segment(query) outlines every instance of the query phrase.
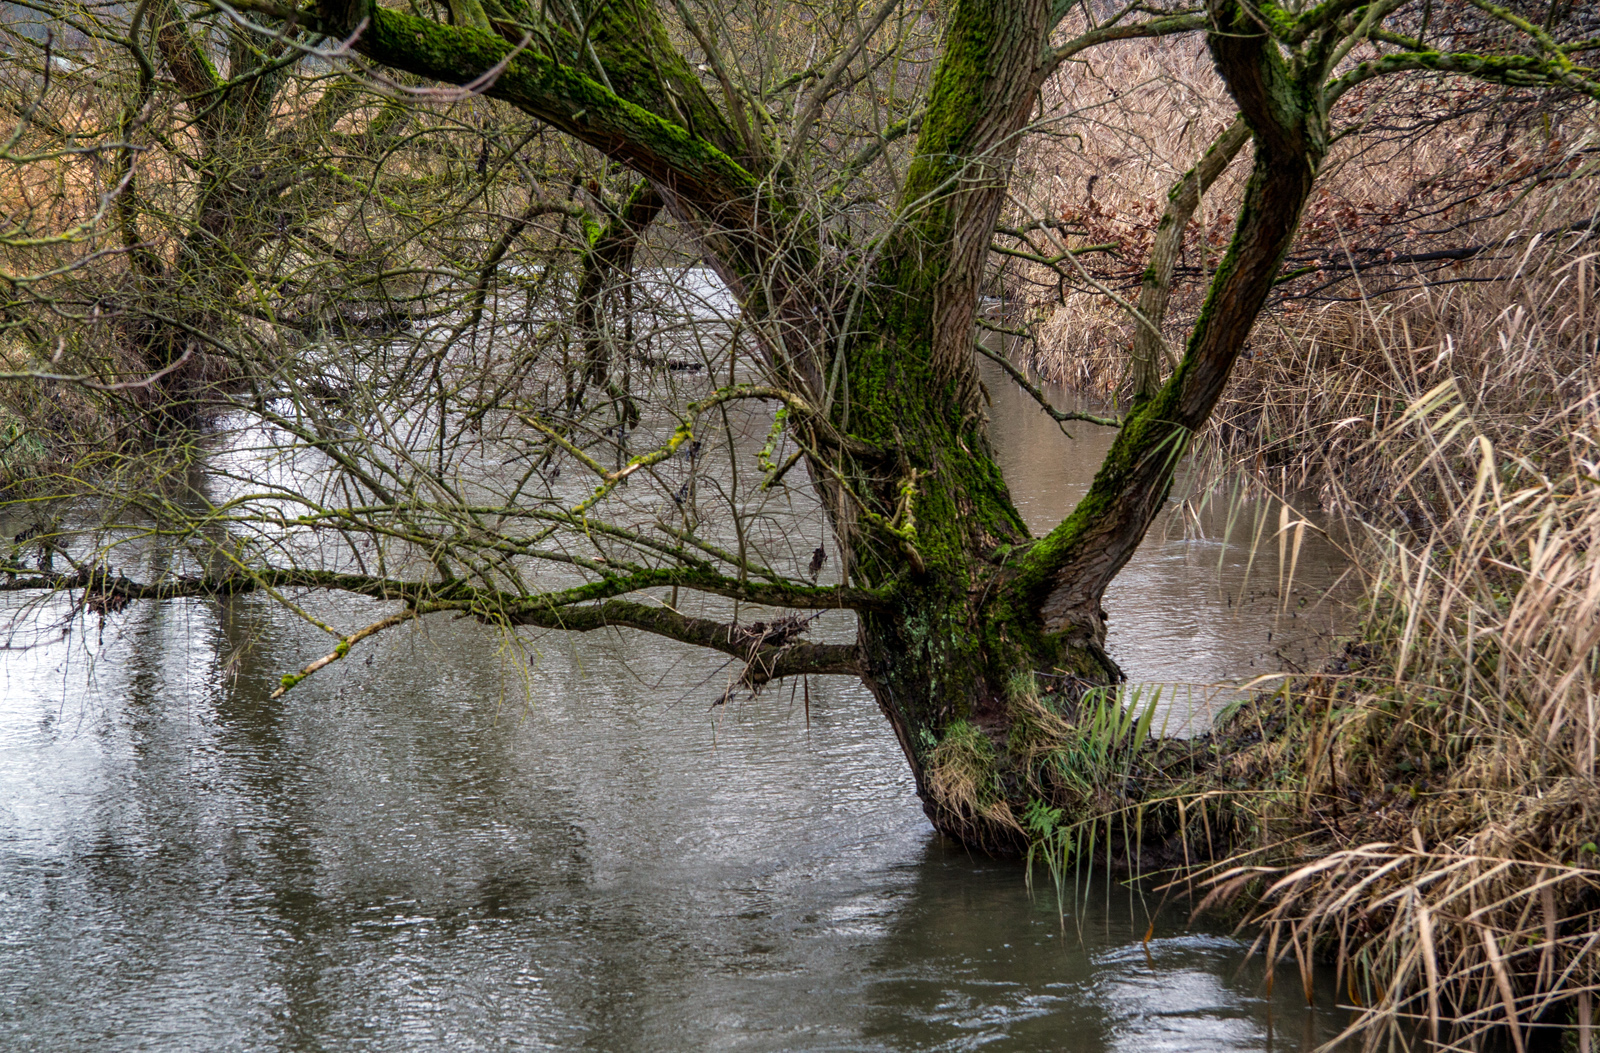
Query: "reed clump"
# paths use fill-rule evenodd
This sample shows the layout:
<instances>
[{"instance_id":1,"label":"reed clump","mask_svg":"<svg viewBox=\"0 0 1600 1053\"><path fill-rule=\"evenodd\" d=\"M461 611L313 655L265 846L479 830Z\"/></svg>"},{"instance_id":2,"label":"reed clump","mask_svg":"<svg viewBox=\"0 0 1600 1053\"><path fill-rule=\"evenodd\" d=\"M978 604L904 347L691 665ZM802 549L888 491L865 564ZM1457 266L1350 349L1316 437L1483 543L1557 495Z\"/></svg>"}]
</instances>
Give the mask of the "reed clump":
<instances>
[{"instance_id":1,"label":"reed clump","mask_svg":"<svg viewBox=\"0 0 1600 1053\"><path fill-rule=\"evenodd\" d=\"M1382 401L1417 392L1391 412L1360 417L1344 465L1322 475L1329 504L1366 513L1367 552L1359 563L1368 587L1358 635L1326 671L1238 709L1213 734L1220 762L1182 793L1229 793L1237 853L1207 873L1208 904L1249 895L1268 957L1294 957L1307 972L1318 953L1331 952L1350 1003L1362 1009L1351 1028L1373 1044L1393 1034L1424 1035L1442 1047L1473 1048L1490 1035L1521 1051L1552 1027L1570 1028L1576 1048L1590 1050L1600 958L1600 787L1600 379L1594 372L1592 326L1581 318L1592 257L1583 255L1501 289L1509 301L1481 328L1445 331L1425 345L1392 309L1367 304L1368 339L1389 366Z\"/></svg>"},{"instance_id":2,"label":"reed clump","mask_svg":"<svg viewBox=\"0 0 1600 1053\"><path fill-rule=\"evenodd\" d=\"M1592 1048L1600 964L1600 291L1595 243L1600 194L1592 105L1523 113L1509 94L1493 100L1412 87L1369 104L1395 119L1351 134L1332 158L1283 282L1193 454L1203 478L1248 477L1272 493L1322 505L1354 526L1365 593L1355 636L1325 669L1233 709L1180 762L1152 762L1173 744L1143 743L1122 766L1146 771L1137 793L1096 811L1110 862L1115 832L1130 863L1175 867L1206 908L1229 905L1258 927L1260 951L1300 966L1309 999L1312 963L1332 958L1360 1041L1399 1048ZM1039 162L1032 212L1060 218L1111 250L1083 257L1101 286L1132 295L1160 193L1233 113L1196 57L1141 43L1111 54L1123 89L1072 101L1097 123L1096 133L1059 146L1074 165ZM1030 365L1049 378L1117 400L1126 394L1132 324L1119 306L1069 272L1011 264L1008 290L1032 308ZM1186 237L1166 327L1167 345L1179 350L1237 206L1236 172L1208 191ZM1025 818L1039 843L1060 841L1060 817L1039 809ZM1143 834L1120 835L1124 813ZM1410 136L1402 112L1430 134Z\"/></svg>"},{"instance_id":3,"label":"reed clump","mask_svg":"<svg viewBox=\"0 0 1600 1053\"><path fill-rule=\"evenodd\" d=\"M1596 275L1600 260L1587 233L1524 237L1505 231L1505 257L1468 267L1448 281L1369 297L1352 281L1353 302L1279 310L1252 339L1255 347L1195 450L1210 474L1243 470L1279 493L1311 493L1323 509L1425 529L1437 522L1427 496L1407 484L1415 455L1400 456L1396 438L1410 434L1417 408L1444 394L1456 399L1482 436L1505 454L1543 461L1555 455L1579 421L1571 413L1595 394L1595 355L1600 352L1600 319ZM1594 211L1588 203L1568 202L1564 216L1587 224ZM1462 461L1458 472L1476 470Z\"/></svg>"}]
</instances>

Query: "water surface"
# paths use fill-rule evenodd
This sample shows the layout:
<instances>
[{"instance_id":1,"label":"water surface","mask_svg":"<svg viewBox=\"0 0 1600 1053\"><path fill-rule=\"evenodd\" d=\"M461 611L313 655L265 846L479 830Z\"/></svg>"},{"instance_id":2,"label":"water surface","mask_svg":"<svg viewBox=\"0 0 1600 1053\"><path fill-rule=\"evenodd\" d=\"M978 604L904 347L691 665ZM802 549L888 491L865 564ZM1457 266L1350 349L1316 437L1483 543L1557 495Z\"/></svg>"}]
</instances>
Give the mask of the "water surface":
<instances>
[{"instance_id":1,"label":"water surface","mask_svg":"<svg viewBox=\"0 0 1600 1053\"><path fill-rule=\"evenodd\" d=\"M1345 1023L1325 986L1312 1010L1287 976L1268 997L1262 971L1227 934L1157 909L1160 896L1098 881L1072 890L1063 915L1049 889L1030 895L1019 866L977 858L935 836L922 815L895 740L861 686L829 677L714 706L734 671L723 659L635 633L502 639L474 624L437 619L381 637L274 702L275 679L326 650L326 638L262 597L139 605L62 636L65 599L21 613L0 664L0 1042L5 1050L1044 1050L1309 1050ZM1263 670L1303 610L1275 596L1249 604L1243 556L1200 527L1165 523L1109 597L1113 653L1138 680L1210 683ZM1108 438L1080 425L1073 448L1013 389L992 379L996 436L1024 512L1040 530L1071 505ZM320 601L319 613L346 626L370 622L380 608L347 596ZM1332 558L1302 556L1305 574L1336 575Z\"/></svg>"}]
</instances>

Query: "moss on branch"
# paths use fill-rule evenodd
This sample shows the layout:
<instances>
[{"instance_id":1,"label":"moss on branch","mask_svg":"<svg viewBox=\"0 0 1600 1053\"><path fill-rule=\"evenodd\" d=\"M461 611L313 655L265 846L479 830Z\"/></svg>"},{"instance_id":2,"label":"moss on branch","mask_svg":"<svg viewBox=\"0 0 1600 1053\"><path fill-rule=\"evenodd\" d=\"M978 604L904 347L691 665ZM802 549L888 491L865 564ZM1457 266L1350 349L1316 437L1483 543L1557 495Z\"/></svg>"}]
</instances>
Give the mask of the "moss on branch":
<instances>
[{"instance_id":1,"label":"moss on branch","mask_svg":"<svg viewBox=\"0 0 1600 1053\"><path fill-rule=\"evenodd\" d=\"M719 147L690 128L664 118L624 98L591 77L529 48L517 49L499 37L466 27L452 26L378 6L370 10L368 27L351 43L354 50L388 66L444 83L463 84L487 77L483 93L507 101L704 207L733 204L754 198L759 181Z\"/></svg>"}]
</instances>

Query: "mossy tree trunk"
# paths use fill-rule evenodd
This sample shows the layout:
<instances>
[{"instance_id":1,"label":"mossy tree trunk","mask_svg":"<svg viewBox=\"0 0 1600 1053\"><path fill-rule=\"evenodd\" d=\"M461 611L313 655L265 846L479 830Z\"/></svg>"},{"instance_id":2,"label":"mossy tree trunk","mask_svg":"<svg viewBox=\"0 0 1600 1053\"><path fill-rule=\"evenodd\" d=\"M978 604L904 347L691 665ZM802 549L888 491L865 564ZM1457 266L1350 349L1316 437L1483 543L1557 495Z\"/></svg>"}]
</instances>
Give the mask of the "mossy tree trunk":
<instances>
[{"instance_id":1,"label":"mossy tree trunk","mask_svg":"<svg viewBox=\"0 0 1600 1053\"><path fill-rule=\"evenodd\" d=\"M811 586L802 574L769 590L683 567L671 580L760 603L780 594L790 606L851 605L860 615L859 645L761 651L772 663L747 681L812 672L856 673L873 691L901 741L934 823L978 845L1004 850L1022 841L1017 818L1039 788L1033 726L1071 737L1071 695L1121 676L1105 651L1102 597L1164 504L1189 440L1210 414L1280 269L1328 145L1328 107L1362 80L1404 69L1455 71L1508 82L1570 83L1563 60L1515 56L1498 63L1422 49L1351 67L1344 61L1398 5L1370 8L1338 0L1296 14L1276 4L1207 0L1203 13L1180 11L1094 25L1066 44L1051 40L1072 5L1052 0L956 0L940 9L942 37L919 114L888 126L859 156L877 157L897 135L918 131L886 225L843 246L845 223L828 224L826 152L804 165L806 143L826 138L817 117L851 57L799 75L815 92L787 109L765 110L760 92L737 90L685 4L675 4L684 34L702 42L708 62L694 67L675 47L653 0L544 6L510 0L457 5L453 26L364 0L322 0L311 20L371 59L425 78L478 86L630 168L648 184L641 210L656 202L690 232L739 300L764 355L765 383L745 396L780 400L834 528L847 582L835 591ZM1062 524L1034 539L1018 515L986 439L973 331L984 268L1018 144L1046 78L1067 58L1106 40L1201 31L1245 122L1206 163L1218 171L1249 130L1254 162L1231 240L1176 369L1159 389L1148 379L1084 499ZM631 626L736 653L734 627L663 612L620 596L665 581L664 572L639 568L573 591L510 598L515 623L566 627ZM1071 686L1065 706L1041 712L1036 690L1042 676ZM859 23L866 42L893 5ZM275 0L245 0L243 7L278 14ZM617 225L626 243L649 216ZM436 596L429 609L476 602ZM841 296L836 271L856 276ZM715 102L695 70L723 93Z\"/></svg>"},{"instance_id":2,"label":"mossy tree trunk","mask_svg":"<svg viewBox=\"0 0 1600 1053\"><path fill-rule=\"evenodd\" d=\"M1027 117L1038 71L1025 59L1041 50L1002 43L1019 37L1040 41L1048 20L1047 4L969 4L952 27L901 208L903 227L874 299L879 314L863 327L878 338L844 350L851 368L850 431L896 454L899 470L861 481L887 506L896 487L907 489L905 537L886 540L884 526L858 520L853 573L866 585L893 585L894 605L888 613L861 616L865 675L900 735L935 824L989 847L1015 846L1022 832L1011 825L1036 786L1024 734L1039 672L1083 689L1121 676L1105 652L1102 600L1107 585L1128 561L1164 502L1189 438L1211 413L1290 244L1325 148L1315 104L1300 93L1272 43L1260 36L1219 34L1211 40L1218 67L1228 79L1259 142L1242 217L1182 362L1170 382L1130 414L1086 497L1067 521L1035 543L1020 520L987 446L981 422L971 342L983 257L998 214L1016 134ZM968 767L986 757L992 767L978 793L951 794L929 761ZM1241 11L1223 3L1214 14L1243 28Z\"/></svg>"},{"instance_id":3,"label":"mossy tree trunk","mask_svg":"<svg viewBox=\"0 0 1600 1053\"><path fill-rule=\"evenodd\" d=\"M1049 38L1062 14L1050 0L960 0L951 6L921 128L890 234L860 250L881 260L839 338L806 321L831 308L815 290L817 246L773 144L739 133L711 102L668 41L652 4L633 3L626 18L591 18L586 42L605 69L606 85L556 48L510 56L506 40L463 26L448 26L356 1L332 0L321 8L329 30L356 33L354 46L381 62L429 77L463 82L505 62L489 90L631 166L645 177L664 206L699 234L712 262L766 331L773 377L807 399L816 417L793 425L812 441L809 465L830 512L850 583L881 598L862 613L854 665L894 726L935 825L989 849L1015 848L1022 839L1016 820L1035 785L1017 735L1019 701L1044 673L1082 688L1114 682L1121 674L1105 653L1101 597L1162 506L1187 439L1214 405L1294 230L1322 149L1301 101L1281 99L1282 64L1263 38L1220 36L1212 44L1224 75L1249 79L1256 96L1239 100L1259 140L1249 206L1182 363L1169 383L1130 416L1086 499L1069 519L1043 539L1033 539L1013 503L987 441L973 344L980 285L1018 142L1044 80L1060 59ZM572 42L575 28L550 22L543 27L550 40ZM973 772L960 788L950 784L950 765ZM1238 7L1222 1L1213 17L1241 19Z\"/></svg>"},{"instance_id":4,"label":"mossy tree trunk","mask_svg":"<svg viewBox=\"0 0 1600 1053\"><path fill-rule=\"evenodd\" d=\"M1118 675L1094 638L1084 646L1046 631L1035 609L1015 588L1015 561L1032 541L1001 476L986 436L973 344L977 303L992 235L1004 202L1015 150L1049 60L1050 3L997 1L957 4L946 32L942 60L930 88L927 112L898 207L899 224L889 243L856 338L837 351L844 356L849 392L834 412L838 426L889 454L876 464L850 463L835 498L852 580L889 592L889 609L861 614L863 676L895 728L934 824L990 849L1013 846L1019 832L1008 819L1029 781L1024 762L1012 755L1013 694L1038 673L1070 668L1084 683L1105 684ZM984 768L977 786L953 786L940 764Z\"/></svg>"},{"instance_id":5,"label":"mossy tree trunk","mask_svg":"<svg viewBox=\"0 0 1600 1053\"><path fill-rule=\"evenodd\" d=\"M199 149L193 163L195 191L170 261L143 249L145 233L137 221L147 210L136 182L122 198L123 235L135 266L137 300L128 329L147 369L162 372L163 409L185 419L182 394L204 370L199 366L210 349L202 340L226 316L239 289L249 281L252 272L245 262L272 229L269 184L284 173L280 167L270 178L263 167L262 136L284 73L281 69L263 71L260 76L232 86L211 62L188 20L172 0L159 0L144 11L162 70L185 97ZM238 41L233 54L236 65L245 66L243 42Z\"/></svg>"}]
</instances>

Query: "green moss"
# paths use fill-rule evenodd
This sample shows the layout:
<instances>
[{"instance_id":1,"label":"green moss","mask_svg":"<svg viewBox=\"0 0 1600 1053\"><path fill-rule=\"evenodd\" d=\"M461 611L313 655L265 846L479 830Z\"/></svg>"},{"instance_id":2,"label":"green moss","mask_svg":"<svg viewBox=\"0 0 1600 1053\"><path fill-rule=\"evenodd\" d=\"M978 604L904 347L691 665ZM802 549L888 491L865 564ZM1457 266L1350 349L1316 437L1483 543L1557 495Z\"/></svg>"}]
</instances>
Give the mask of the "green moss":
<instances>
[{"instance_id":1,"label":"green moss","mask_svg":"<svg viewBox=\"0 0 1600 1053\"><path fill-rule=\"evenodd\" d=\"M1260 0L1257 9L1266 22L1273 35L1280 38L1286 38L1294 35L1301 21L1299 17L1272 0ZM1316 16L1315 11L1308 13L1308 19L1314 21Z\"/></svg>"},{"instance_id":2,"label":"green moss","mask_svg":"<svg viewBox=\"0 0 1600 1053\"><path fill-rule=\"evenodd\" d=\"M756 194L761 183L715 144L676 120L665 118L613 92L579 70L558 63L534 49L526 49L510 60L485 93L505 100L628 163L641 173L665 176L669 169L682 181L697 184L706 197L732 200ZM370 29L355 41L360 50L384 63L433 79L454 83L491 69L508 58L512 48L501 38L465 27L457 27L376 6L370 10Z\"/></svg>"}]
</instances>

